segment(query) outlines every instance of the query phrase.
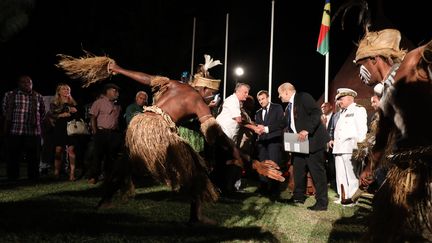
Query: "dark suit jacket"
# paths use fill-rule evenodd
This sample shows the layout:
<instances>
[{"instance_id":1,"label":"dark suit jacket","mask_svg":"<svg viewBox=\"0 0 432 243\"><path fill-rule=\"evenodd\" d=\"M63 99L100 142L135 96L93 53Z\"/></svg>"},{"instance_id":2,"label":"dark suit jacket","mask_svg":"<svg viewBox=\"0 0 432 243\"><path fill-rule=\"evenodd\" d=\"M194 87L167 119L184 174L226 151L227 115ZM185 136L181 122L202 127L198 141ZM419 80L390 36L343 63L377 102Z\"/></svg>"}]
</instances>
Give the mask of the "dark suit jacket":
<instances>
[{"instance_id":1,"label":"dark suit jacket","mask_svg":"<svg viewBox=\"0 0 432 243\"><path fill-rule=\"evenodd\" d=\"M263 109L262 108L257 111L255 115L255 122L257 125L260 124L268 127L269 131L269 133L264 133L258 137L258 141L260 141L272 139L278 137L282 137L283 131L281 125L283 121L284 114L282 106L279 104L270 103L269 109L267 114L266 117L265 121L263 121L262 116ZM282 138L281 141L279 142L282 142Z\"/></svg>"},{"instance_id":2,"label":"dark suit jacket","mask_svg":"<svg viewBox=\"0 0 432 243\"><path fill-rule=\"evenodd\" d=\"M294 121L295 127L297 132L304 130L308 131L309 147L309 151L312 153L325 148L327 143L330 139L329 135L324 125L321 121L321 115L322 113L316 102L310 94L302 92L296 92L294 98L294 105L293 109ZM284 119L285 128L289 127L287 116L290 114L285 114Z\"/></svg>"},{"instance_id":3,"label":"dark suit jacket","mask_svg":"<svg viewBox=\"0 0 432 243\"><path fill-rule=\"evenodd\" d=\"M334 133L335 127L340 115L340 111L339 111L335 113L333 113L331 117L328 125L327 130L330 136L330 139L333 140L334 140Z\"/></svg>"}]
</instances>

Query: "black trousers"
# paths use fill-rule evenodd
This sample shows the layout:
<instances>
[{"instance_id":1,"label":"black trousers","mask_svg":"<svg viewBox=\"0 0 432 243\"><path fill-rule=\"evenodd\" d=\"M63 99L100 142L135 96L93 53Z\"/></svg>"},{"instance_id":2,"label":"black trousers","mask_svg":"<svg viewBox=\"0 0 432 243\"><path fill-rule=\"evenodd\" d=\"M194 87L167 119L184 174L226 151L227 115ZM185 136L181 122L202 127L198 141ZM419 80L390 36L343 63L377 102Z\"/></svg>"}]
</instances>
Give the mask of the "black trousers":
<instances>
[{"instance_id":1,"label":"black trousers","mask_svg":"<svg viewBox=\"0 0 432 243\"><path fill-rule=\"evenodd\" d=\"M282 138L278 137L273 139L260 141L257 142L258 153L258 157L260 161L268 160L272 160L281 167L282 150L282 146L281 139Z\"/></svg>"},{"instance_id":2,"label":"black trousers","mask_svg":"<svg viewBox=\"0 0 432 243\"><path fill-rule=\"evenodd\" d=\"M270 160L274 161L277 164L282 168L283 167L282 162L282 146L281 139L282 138L278 137L272 139L260 141L257 142L258 156L259 161ZM263 176L259 176L261 182L276 181L266 178L268 177Z\"/></svg>"},{"instance_id":3,"label":"black trousers","mask_svg":"<svg viewBox=\"0 0 432 243\"><path fill-rule=\"evenodd\" d=\"M325 152L325 154L327 163L326 164L327 179L327 183L330 184L330 188L337 192L336 181L336 175L335 162L335 158L332 152L332 150Z\"/></svg>"},{"instance_id":4,"label":"black trousers","mask_svg":"<svg viewBox=\"0 0 432 243\"><path fill-rule=\"evenodd\" d=\"M93 136L94 142L94 156L92 160L89 165L87 177L97 179L101 174L103 172L107 174L111 174L113 169L114 161L118 158L121 151L124 143L124 139L123 135L120 131L104 129L96 131L98 132ZM102 163L103 165L103 171L102 168Z\"/></svg>"},{"instance_id":5,"label":"black trousers","mask_svg":"<svg viewBox=\"0 0 432 243\"><path fill-rule=\"evenodd\" d=\"M19 178L20 174L20 163L27 163L27 175L29 179L39 179L39 165L40 161L41 141L41 137L38 135L9 135L5 137L5 146L7 146L6 156L7 162L7 177L11 180L15 180Z\"/></svg>"},{"instance_id":6,"label":"black trousers","mask_svg":"<svg viewBox=\"0 0 432 243\"><path fill-rule=\"evenodd\" d=\"M317 205L324 206L328 206L328 194L326 172L324 164L325 162L324 153L324 149L323 149L316 152L308 154L293 153L292 160L294 171L294 191L293 198L299 200L304 200L305 196L307 179L307 170L308 168L311 175L316 189L315 196Z\"/></svg>"}]
</instances>

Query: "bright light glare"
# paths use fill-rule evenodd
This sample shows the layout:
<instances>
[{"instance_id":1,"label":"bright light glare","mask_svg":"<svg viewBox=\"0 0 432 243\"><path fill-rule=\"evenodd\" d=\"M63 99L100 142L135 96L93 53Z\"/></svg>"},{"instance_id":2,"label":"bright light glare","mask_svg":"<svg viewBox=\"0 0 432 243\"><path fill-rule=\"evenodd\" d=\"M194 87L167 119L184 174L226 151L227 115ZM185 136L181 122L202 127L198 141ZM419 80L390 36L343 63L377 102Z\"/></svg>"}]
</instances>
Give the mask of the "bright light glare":
<instances>
[{"instance_id":1,"label":"bright light glare","mask_svg":"<svg viewBox=\"0 0 432 243\"><path fill-rule=\"evenodd\" d=\"M242 76L244 73L244 71L242 67L237 67L235 70L235 74L238 76Z\"/></svg>"}]
</instances>

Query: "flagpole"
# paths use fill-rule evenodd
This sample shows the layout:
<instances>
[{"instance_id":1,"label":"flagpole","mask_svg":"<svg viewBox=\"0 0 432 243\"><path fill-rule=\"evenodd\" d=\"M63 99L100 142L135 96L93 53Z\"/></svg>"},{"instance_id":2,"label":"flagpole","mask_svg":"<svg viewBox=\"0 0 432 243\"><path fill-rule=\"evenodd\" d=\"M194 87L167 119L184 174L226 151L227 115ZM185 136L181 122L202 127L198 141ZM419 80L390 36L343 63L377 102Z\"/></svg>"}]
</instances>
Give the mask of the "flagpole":
<instances>
[{"instance_id":1,"label":"flagpole","mask_svg":"<svg viewBox=\"0 0 432 243\"><path fill-rule=\"evenodd\" d=\"M191 69L190 73L191 77L193 77L194 69L194 56L195 44L195 40L196 24L196 17L194 17L193 20L193 28L192 41L192 45L191 62Z\"/></svg>"},{"instance_id":2,"label":"flagpole","mask_svg":"<svg viewBox=\"0 0 432 243\"><path fill-rule=\"evenodd\" d=\"M227 71L227 64L228 60L227 56L228 50L228 36L229 18L229 13L227 13L226 16L226 24L225 41L225 46L224 69L224 75L223 92L223 98L225 101L226 95Z\"/></svg>"},{"instance_id":3,"label":"flagpole","mask_svg":"<svg viewBox=\"0 0 432 243\"><path fill-rule=\"evenodd\" d=\"M272 93L272 73L273 49L273 45L274 27L274 12L275 0L272 0L271 19L271 29L270 42L269 67L268 89L269 95L269 101L271 101Z\"/></svg>"},{"instance_id":4,"label":"flagpole","mask_svg":"<svg viewBox=\"0 0 432 243\"><path fill-rule=\"evenodd\" d=\"M329 83L329 52L327 52L325 56L325 87L324 102L328 102Z\"/></svg>"}]
</instances>

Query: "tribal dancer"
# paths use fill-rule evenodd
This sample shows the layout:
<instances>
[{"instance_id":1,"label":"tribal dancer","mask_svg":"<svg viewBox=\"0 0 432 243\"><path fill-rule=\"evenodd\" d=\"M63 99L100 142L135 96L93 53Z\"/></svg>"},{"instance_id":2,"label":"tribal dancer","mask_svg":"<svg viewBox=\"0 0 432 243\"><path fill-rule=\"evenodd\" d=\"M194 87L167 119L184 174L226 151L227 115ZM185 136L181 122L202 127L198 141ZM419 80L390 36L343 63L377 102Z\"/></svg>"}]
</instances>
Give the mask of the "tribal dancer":
<instances>
[{"instance_id":1,"label":"tribal dancer","mask_svg":"<svg viewBox=\"0 0 432 243\"><path fill-rule=\"evenodd\" d=\"M164 77L150 75L140 72L124 69L111 60L107 70L114 74L121 74L137 81L142 84L152 86L154 93L154 105L144 108L144 113L136 115L131 121L126 132L126 144L129 150L129 154L134 167L145 166L156 179L169 185L176 191L180 189L188 194L192 200L190 215L190 223L215 223L202 215L202 201L215 201L219 196L208 176L208 168L203 158L183 139L177 134L177 124L186 119L197 116L201 124L201 130L207 142L224 149L225 153L232 154L235 163L242 163L242 156L239 151L225 135L211 113L209 107L204 98L213 95L217 92L220 80L216 80L209 76L208 69L215 65L216 61L205 55L206 62L202 67L201 72L195 75L192 86L181 82ZM270 161L265 163L253 162L252 166L259 173L282 182L284 179L277 165ZM111 180L111 190L101 199L100 206L109 203L115 191L119 189L120 185L115 183L116 179Z\"/></svg>"},{"instance_id":2,"label":"tribal dancer","mask_svg":"<svg viewBox=\"0 0 432 243\"><path fill-rule=\"evenodd\" d=\"M367 31L365 36L360 42L356 55L355 62L360 69L360 79L368 85L374 85L379 82L384 85L384 91L381 101L381 112L375 145L373 149L373 157L375 162L387 161L391 166L384 183L374 197L373 209L369 231L368 241L381 242L408 241L428 241L432 239L432 229L431 225L432 217L432 133L428 112L432 106L432 41L407 53L399 49L400 33L394 29L385 29L380 31L372 32ZM390 135L394 136L393 142L387 142Z\"/></svg>"}]
</instances>

